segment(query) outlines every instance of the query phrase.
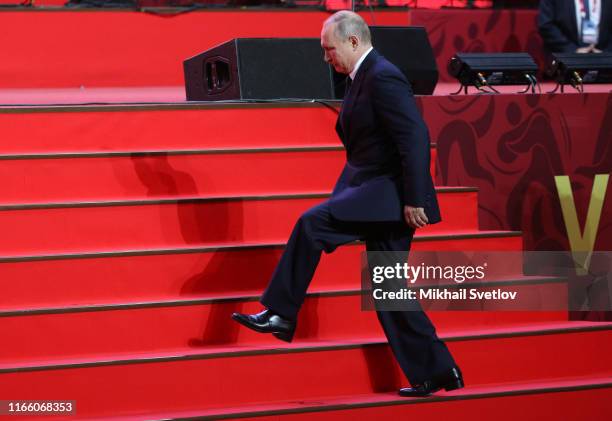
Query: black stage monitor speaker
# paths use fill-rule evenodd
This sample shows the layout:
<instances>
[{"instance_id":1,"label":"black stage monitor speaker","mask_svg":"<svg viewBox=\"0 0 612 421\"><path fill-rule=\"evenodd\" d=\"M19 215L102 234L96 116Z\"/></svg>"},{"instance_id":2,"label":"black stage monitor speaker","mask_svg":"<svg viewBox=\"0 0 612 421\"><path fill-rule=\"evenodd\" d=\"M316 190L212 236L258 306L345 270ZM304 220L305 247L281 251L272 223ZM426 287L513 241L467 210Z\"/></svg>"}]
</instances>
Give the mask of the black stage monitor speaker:
<instances>
[{"instance_id":1,"label":"black stage monitor speaker","mask_svg":"<svg viewBox=\"0 0 612 421\"><path fill-rule=\"evenodd\" d=\"M334 99L334 95L331 69L324 61L319 38L239 38L227 42L184 61L184 69L187 101L207 101L253 99L286 99L291 98L314 99Z\"/></svg>"},{"instance_id":2,"label":"black stage monitor speaker","mask_svg":"<svg viewBox=\"0 0 612 421\"><path fill-rule=\"evenodd\" d=\"M374 48L403 72L411 84L415 95L432 95L438 80L439 74L433 51L426 32L425 28L416 26L410 27L371 26L372 42Z\"/></svg>"}]
</instances>

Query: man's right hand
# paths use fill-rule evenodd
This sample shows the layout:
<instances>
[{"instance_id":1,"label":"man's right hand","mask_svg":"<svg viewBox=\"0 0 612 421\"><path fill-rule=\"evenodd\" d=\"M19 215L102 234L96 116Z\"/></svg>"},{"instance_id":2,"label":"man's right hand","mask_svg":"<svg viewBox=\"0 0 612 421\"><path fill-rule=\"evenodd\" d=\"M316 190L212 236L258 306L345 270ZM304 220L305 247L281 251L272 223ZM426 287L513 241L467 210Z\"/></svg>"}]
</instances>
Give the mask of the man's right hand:
<instances>
[{"instance_id":1,"label":"man's right hand","mask_svg":"<svg viewBox=\"0 0 612 421\"><path fill-rule=\"evenodd\" d=\"M404 208L404 216L406 221L409 226L415 229L422 227L428 224L428 219L425 213L424 208L420 207L414 207L405 205Z\"/></svg>"}]
</instances>

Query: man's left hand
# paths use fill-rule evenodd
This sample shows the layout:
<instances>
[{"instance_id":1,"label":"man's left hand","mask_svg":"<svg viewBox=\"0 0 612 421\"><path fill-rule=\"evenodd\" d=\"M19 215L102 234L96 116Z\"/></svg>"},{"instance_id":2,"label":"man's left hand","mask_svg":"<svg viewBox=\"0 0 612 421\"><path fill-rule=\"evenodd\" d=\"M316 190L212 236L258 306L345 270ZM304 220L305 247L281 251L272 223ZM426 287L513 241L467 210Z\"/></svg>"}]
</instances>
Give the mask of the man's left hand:
<instances>
[{"instance_id":1,"label":"man's left hand","mask_svg":"<svg viewBox=\"0 0 612 421\"><path fill-rule=\"evenodd\" d=\"M415 228L419 228L423 227L428 224L428 219L425 213L424 208L420 207L414 207L405 205L404 208L404 216L407 223L410 227Z\"/></svg>"}]
</instances>

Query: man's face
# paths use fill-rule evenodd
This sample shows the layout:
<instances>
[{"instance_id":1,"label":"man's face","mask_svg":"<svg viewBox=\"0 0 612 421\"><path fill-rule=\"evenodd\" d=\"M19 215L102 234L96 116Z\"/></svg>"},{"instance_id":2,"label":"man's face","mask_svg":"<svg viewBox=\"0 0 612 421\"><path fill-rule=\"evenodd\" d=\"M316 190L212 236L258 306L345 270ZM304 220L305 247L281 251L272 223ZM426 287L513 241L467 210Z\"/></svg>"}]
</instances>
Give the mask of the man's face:
<instances>
[{"instance_id":1,"label":"man's face","mask_svg":"<svg viewBox=\"0 0 612 421\"><path fill-rule=\"evenodd\" d=\"M333 66L336 71L343 74L349 74L352 70L355 60L354 56L355 54L354 48L350 38L344 39L339 39L335 33L335 28L336 24L332 23L328 23L323 26L321 34L321 45L324 51L324 60Z\"/></svg>"}]
</instances>

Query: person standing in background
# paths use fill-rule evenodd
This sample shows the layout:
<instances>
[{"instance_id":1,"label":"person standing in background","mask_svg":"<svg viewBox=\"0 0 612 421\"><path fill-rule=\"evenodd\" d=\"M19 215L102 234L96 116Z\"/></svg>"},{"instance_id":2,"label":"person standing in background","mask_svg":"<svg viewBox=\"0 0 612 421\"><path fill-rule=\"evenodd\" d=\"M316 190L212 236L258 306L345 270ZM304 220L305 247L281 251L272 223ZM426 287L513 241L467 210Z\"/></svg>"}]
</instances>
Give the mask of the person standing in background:
<instances>
[{"instance_id":1,"label":"person standing in background","mask_svg":"<svg viewBox=\"0 0 612 421\"><path fill-rule=\"evenodd\" d=\"M591 53L612 52L611 34L612 26L612 0L540 0L538 20L538 29L547 50L552 53Z\"/></svg>"}]
</instances>

